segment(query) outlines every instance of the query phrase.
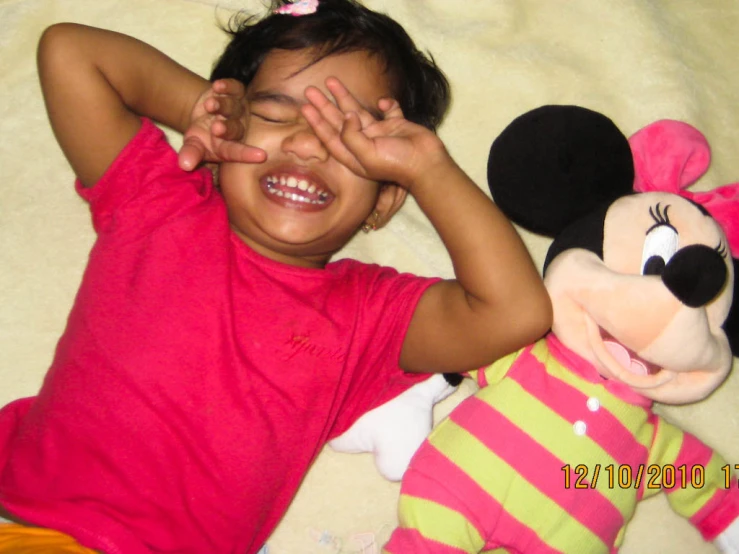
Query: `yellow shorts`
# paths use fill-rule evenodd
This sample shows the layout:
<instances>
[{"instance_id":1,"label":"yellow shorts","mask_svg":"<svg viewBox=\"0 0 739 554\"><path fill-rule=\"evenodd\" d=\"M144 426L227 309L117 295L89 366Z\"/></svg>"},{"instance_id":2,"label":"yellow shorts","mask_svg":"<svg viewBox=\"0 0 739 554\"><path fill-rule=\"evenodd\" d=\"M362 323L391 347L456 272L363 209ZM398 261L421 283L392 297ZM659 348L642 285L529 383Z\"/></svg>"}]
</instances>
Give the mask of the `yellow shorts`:
<instances>
[{"instance_id":1,"label":"yellow shorts","mask_svg":"<svg viewBox=\"0 0 739 554\"><path fill-rule=\"evenodd\" d=\"M0 554L8 553L14 554L95 554L96 551L81 546L73 538L53 530L7 523L0 523Z\"/></svg>"}]
</instances>

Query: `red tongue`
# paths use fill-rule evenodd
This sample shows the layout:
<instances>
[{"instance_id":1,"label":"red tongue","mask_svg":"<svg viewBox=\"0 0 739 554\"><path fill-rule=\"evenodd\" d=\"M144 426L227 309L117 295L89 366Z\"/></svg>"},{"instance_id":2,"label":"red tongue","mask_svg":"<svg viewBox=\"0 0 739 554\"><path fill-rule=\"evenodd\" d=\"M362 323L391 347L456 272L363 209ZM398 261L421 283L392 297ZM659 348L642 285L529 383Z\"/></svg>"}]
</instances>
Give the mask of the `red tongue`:
<instances>
[{"instance_id":1,"label":"red tongue","mask_svg":"<svg viewBox=\"0 0 739 554\"><path fill-rule=\"evenodd\" d=\"M633 374L645 376L649 374L647 367L642 362L631 357L627 349L617 342L606 340L604 343L605 347L618 363L625 369Z\"/></svg>"}]
</instances>

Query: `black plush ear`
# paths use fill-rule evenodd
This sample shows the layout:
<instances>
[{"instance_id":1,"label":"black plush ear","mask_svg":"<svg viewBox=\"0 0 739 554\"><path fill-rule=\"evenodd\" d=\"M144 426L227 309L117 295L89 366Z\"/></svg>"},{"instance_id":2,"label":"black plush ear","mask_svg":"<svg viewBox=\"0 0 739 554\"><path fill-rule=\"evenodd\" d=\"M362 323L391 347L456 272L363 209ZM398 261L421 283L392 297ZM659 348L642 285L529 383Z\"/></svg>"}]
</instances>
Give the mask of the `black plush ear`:
<instances>
[{"instance_id":1,"label":"black plush ear","mask_svg":"<svg viewBox=\"0 0 739 554\"><path fill-rule=\"evenodd\" d=\"M456 387L460 385L464 377L460 374L454 373L444 373L443 376L449 385Z\"/></svg>"},{"instance_id":2,"label":"black plush ear","mask_svg":"<svg viewBox=\"0 0 739 554\"><path fill-rule=\"evenodd\" d=\"M577 106L550 106L537 108L515 119L492 144L488 162L488 183L494 201L511 220L531 231L550 236L558 234L566 225L632 191L634 176L633 158L628 141L611 120L599 113Z\"/></svg>"},{"instance_id":3,"label":"black plush ear","mask_svg":"<svg viewBox=\"0 0 739 554\"><path fill-rule=\"evenodd\" d=\"M550 245L543 265L542 272L545 276L548 267L554 258L561 253L572 248L584 249L592 252L602 260L603 256L604 227L606 217L610 204L603 204L583 217L566 226L563 230L556 235Z\"/></svg>"},{"instance_id":4,"label":"black plush ear","mask_svg":"<svg viewBox=\"0 0 739 554\"><path fill-rule=\"evenodd\" d=\"M733 302L726 321L723 327L726 333L734 356L739 356L739 268L739 260L733 257L734 277Z\"/></svg>"}]
</instances>

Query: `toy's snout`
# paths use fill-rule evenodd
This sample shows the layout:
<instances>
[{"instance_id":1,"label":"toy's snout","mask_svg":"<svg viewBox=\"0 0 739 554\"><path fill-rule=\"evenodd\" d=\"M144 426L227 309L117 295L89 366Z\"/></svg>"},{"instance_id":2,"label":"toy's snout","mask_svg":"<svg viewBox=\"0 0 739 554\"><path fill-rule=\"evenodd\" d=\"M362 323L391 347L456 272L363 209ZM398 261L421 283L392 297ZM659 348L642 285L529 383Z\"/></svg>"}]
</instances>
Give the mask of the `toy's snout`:
<instances>
[{"instance_id":1,"label":"toy's snout","mask_svg":"<svg viewBox=\"0 0 739 554\"><path fill-rule=\"evenodd\" d=\"M577 232L562 231L552 244L548 256L551 262L545 273L545 282L554 306L553 331L564 345L595 365L604 378L622 383L649 399L670 403L691 402L706 396L723 380L731 366L731 351L723 326L730 311L734 281L725 237L716 221L686 199L666 193L652 192L622 197L600 212L574 223Z\"/></svg>"},{"instance_id":2,"label":"toy's snout","mask_svg":"<svg viewBox=\"0 0 739 554\"><path fill-rule=\"evenodd\" d=\"M694 308L706 305L716 297L722 290L726 283L728 275L725 263L720 254L715 250L704 245L695 244L681 249L665 264L663 258L656 256L649 257L643 270L645 275L660 275L665 286L674 294L676 298L689 307Z\"/></svg>"}]
</instances>

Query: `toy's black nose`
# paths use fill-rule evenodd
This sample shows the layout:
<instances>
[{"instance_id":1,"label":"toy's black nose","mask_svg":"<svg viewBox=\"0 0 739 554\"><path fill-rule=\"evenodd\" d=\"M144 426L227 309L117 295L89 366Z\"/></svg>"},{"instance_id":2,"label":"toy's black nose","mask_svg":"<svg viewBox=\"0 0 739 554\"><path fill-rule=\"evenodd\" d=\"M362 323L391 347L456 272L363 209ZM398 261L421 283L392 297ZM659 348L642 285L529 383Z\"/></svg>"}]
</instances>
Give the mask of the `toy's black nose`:
<instances>
[{"instance_id":1,"label":"toy's black nose","mask_svg":"<svg viewBox=\"0 0 739 554\"><path fill-rule=\"evenodd\" d=\"M667 264L662 274L662 279L666 286L680 301L691 307L697 307L707 304L720 292L726 283L727 271L723 258L715 250L703 245L691 245L677 251Z\"/></svg>"}]
</instances>

